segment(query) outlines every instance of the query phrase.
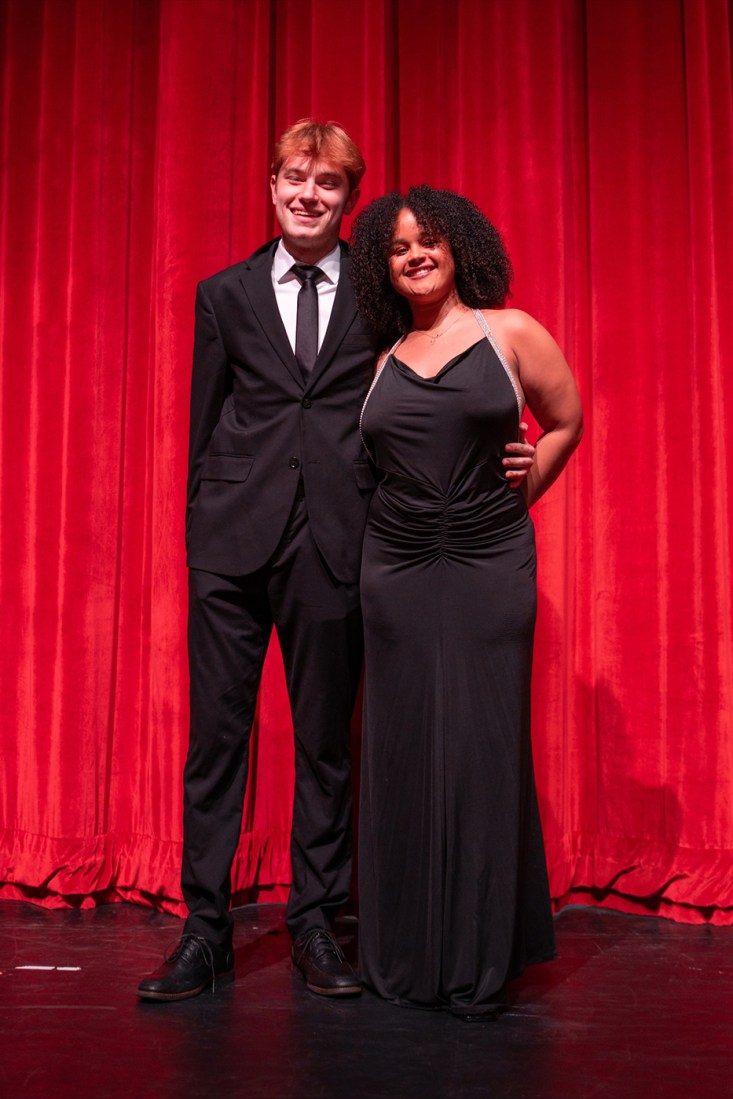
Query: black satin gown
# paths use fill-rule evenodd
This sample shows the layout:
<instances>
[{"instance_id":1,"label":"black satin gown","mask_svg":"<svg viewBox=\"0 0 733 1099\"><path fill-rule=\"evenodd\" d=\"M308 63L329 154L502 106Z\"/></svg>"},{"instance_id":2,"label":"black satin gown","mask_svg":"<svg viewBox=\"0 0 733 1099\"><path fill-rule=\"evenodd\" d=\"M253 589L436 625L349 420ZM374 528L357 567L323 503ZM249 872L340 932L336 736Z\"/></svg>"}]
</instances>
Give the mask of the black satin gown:
<instances>
[{"instance_id":1,"label":"black satin gown","mask_svg":"<svg viewBox=\"0 0 733 1099\"><path fill-rule=\"evenodd\" d=\"M372 501L364 545L361 588L366 647L359 856L360 972L366 986L400 1005L475 1013L491 1010L501 988L527 965L554 957L554 940L544 852L534 784L530 736L530 684L536 601L534 529L522 495L509 487L501 462L506 442L518 439L519 397L494 345L477 327L477 343L445 364L437 376L426 381L391 353L369 396L362 413L362 436L383 477Z\"/></svg>"}]
</instances>

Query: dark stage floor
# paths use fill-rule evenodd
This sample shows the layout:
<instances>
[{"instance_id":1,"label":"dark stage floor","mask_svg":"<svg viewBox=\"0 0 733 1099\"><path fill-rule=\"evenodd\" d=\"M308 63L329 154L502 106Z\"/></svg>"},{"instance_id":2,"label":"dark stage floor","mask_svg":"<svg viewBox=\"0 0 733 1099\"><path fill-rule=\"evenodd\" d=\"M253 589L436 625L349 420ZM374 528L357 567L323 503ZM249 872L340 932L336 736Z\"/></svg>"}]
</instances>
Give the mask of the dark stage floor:
<instances>
[{"instance_id":1,"label":"dark stage floor","mask_svg":"<svg viewBox=\"0 0 733 1099\"><path fill-rule=\"evenodd\" d=\"M631 1097L710 1099L733 1095L733 929L679 925L653 918L620 916L600 909L567 909L557 918L558 961L529 970L514 987L514 1006L496 1022L470 1024L444 1014L397 1009L368 994L351 1001L332 1001L311 996L289 964L289 943L280 906L247 907L236 911L236 982L189 1001L170 1005L139 1003L134 993L138 978L157 965L166 946L177 939L182 925L177 919L128 905L112 905L85 912L47 911L25 903L1 902L0 907L0 1088L3 1099L93 1099L235 1096L274 1099L389 1097L432 1099L472 1099L479 1096L536 1099L625 1099ZM353 949L354 922L339 926L344 946Z\"/></svg>"}]
</instances>

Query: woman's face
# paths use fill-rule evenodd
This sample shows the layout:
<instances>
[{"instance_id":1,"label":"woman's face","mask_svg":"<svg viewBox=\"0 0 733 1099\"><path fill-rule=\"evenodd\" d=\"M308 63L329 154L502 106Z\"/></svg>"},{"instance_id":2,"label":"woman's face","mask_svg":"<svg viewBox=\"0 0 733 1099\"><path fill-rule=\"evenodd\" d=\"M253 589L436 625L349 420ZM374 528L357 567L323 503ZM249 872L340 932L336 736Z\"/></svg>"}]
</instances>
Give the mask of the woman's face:
<instances>
[{"instance_id":1,"label":"woman's face","mask_svg":"<svg viewBox=\"0 0 733 1099\"><path fill-rule=\"evenodd\" d=\"M403 208L396 217L388 258L388 264L391 282L396 291L410 301L425 304L438 303L455 292L455 266L450 246L446 240L432 235L421 228L411 210Z\"/></svg>"}]
</instances>

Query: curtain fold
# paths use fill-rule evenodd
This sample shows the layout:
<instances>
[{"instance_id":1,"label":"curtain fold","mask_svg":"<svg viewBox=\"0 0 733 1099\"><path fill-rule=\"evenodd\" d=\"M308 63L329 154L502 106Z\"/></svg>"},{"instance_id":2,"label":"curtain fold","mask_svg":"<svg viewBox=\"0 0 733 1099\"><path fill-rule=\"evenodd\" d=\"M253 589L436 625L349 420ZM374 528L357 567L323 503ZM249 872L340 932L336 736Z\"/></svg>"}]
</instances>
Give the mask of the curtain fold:
<instances>
[{"instance_id":1,"label":"curtain fold","mask_svg":"<svg viewBox=\"0 0 733 1099\"><path fill-rule=\"evenodd\" d=\"M0 7L2 158L0 225L0 736L0 897L26 897L50 906L129 898L180 913L181 779L187 736L183 528L190 363L195 282L252 251L276 232L268 186L271 145L285 126L306 115L340 120L359 142L368 166L358 210L375 195L421 182L461 191L482 207L502 231L516 269L513 304L532 313L556 335L575 371L586 407L587 435L563 478L537 506L540 600L534 679L534 749L553 896L558 906L578 900L698 922L733 923L733 640L731 636L731 461L723 417L733 388L733 93L730 0L355 0L336 6L325 0L5 0ZM287 891L293 775L291 726L276 638L266 664L253 741L250 785L233 881L236 899L283 899Z\"/></svg>"}]
</instances>

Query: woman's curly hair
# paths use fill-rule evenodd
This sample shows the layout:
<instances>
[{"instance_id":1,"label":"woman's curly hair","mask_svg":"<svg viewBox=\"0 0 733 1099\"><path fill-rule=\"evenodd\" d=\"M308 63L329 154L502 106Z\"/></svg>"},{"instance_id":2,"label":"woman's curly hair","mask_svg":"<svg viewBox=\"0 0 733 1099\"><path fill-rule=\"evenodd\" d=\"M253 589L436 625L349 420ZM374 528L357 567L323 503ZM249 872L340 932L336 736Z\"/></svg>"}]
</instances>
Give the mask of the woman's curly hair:
<instances>
[{"instance_id":1,"label":"woman's curly hair","mask_svg":"<svg viewBox=\"0 0 733 1099\"><path fill-rule=\"evenodd\" d=\"M395 291L390 282L388 259L396 218L405 207L411 211L422 230L446 241L450 246L455 266L456 289L462 302L471 308L497 308L503 306L510 292L512 268L498 231L480 210L468 199L452 192L433 189L425 184L409 188L406 194L392 192L372 202L354 221L351 232L350 271L360 313L367 326L379 337L380 346L389 346L411 326L411 311L407 300Z\"/></svg>"}]
</instances>

